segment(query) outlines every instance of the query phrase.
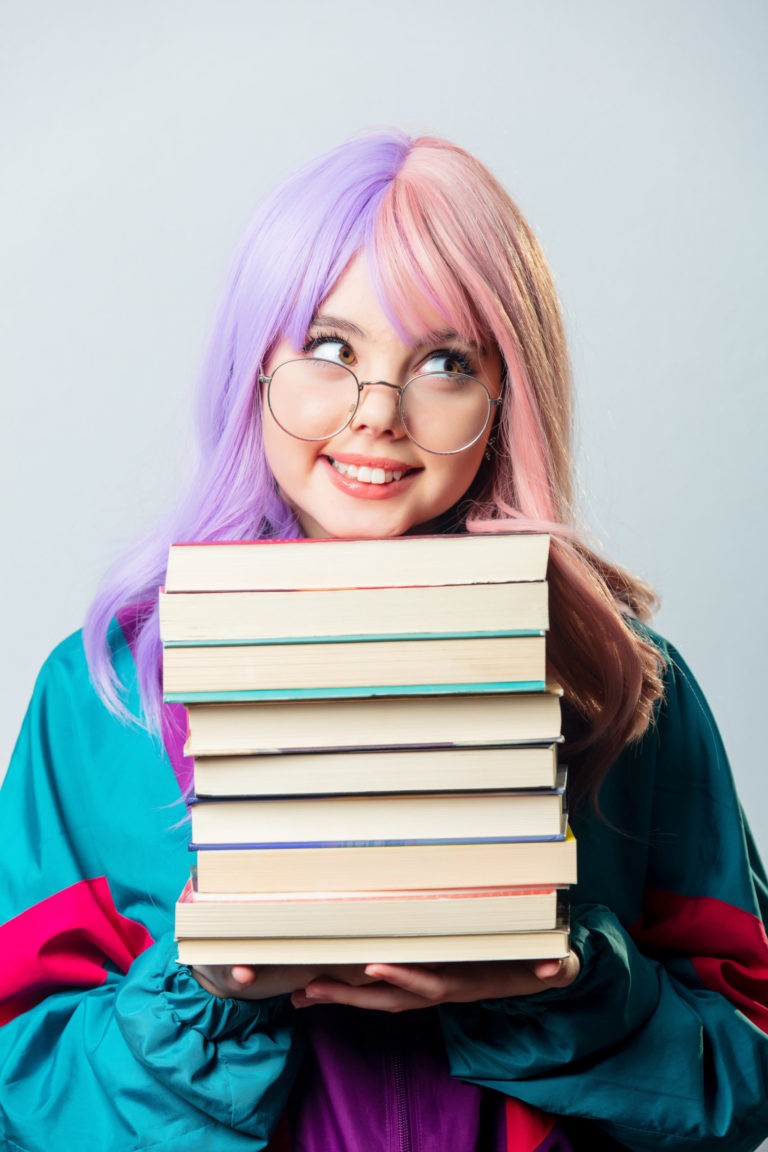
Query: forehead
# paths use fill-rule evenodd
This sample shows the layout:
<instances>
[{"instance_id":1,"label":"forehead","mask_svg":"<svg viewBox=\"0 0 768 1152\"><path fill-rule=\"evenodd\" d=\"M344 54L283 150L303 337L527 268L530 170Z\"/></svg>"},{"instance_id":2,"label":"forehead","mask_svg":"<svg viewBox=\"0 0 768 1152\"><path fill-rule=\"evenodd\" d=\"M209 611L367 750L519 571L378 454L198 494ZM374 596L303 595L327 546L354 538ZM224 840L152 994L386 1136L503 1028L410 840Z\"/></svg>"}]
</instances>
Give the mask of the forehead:
<instances>
[{"instance_id":1,"label":"forehead","mask_svg":"<svg viewBox=\"0 0 768 1152\"><path fill-rule=\"evenodd\" d=\"M361 338L397 338L400 342L411 346L458 338L468 342L480 342L474 324L468 331L463 317L451 317L438 301L429 298L420 283L399 284L396 299L389 293L378 268L372 266L364 253L358 253L353 259L320 304L313 318L313 323L344 329L344 334Z\"/></svg>"}]
</instances>

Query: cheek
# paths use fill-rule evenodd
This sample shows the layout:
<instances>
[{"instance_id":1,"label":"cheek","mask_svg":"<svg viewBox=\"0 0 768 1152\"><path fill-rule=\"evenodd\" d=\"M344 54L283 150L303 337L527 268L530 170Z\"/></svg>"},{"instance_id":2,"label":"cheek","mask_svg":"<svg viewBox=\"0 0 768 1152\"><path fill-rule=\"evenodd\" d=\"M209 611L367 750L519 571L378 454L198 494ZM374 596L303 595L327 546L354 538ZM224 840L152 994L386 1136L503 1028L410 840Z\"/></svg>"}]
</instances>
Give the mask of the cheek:
<instances>
[{"instance_id":1,"label":"cheek","mask_svg":"<svg viewBox=\"0 0 768 1152\"><path fill-rule=\"evenodd\" d=\"M445 487L453 492L456 499L460 498L471 486L482 465L485 445L480 449L474 445L460 460L456 460L453 465L446 468L444 481Z\"/></svg>"},{"instance_id":2,"label":"cheek","mask_svg":"<svg viewBox=\"0 0 768 1152\"><path fill-rule=\"evenodd\" d=\"M268 413L264 410L262 418L262 427L261 431L263 454L270 469L274 472L273 458L275 453L275 433L274 424L269 417Z\"/></svg>"},{"instance_id":3,"label":"cheek","mask_svg":"<svg viewBox=\"0 0 768 1152\"><path fill-rule=\"evenodd\" d=\"M266 412L264 419L262 434L264 457L279 489L290 499L296 499L311 475L320 449L319 444L300 441L284 432Z\"/></svg>"},{"instance_id":4,"label":"cheek","mask_svg":"<svg viewBox=\"0 0 768 1152\"><path fill-rule=\"evenodd\" d=\"M278 485L282 485L290 475L292 457L285 442L287 437L266 412L264 418L262 435L263 441L264 457L269 468Z\"/></svg>"},{"instance_id":5,"label":"cheek","mask_svg":"<svg viewBox=\"0 0 768 1152\"><path fill-rule=\"evenodd\" d=\"M469 458L460 461L454 460L448 463L448 458L444 458L439 469L433 472L431 487L425 490L425 498L427 502L423 511L431 516L440 515L459 502L471 487L482 461L482 453L478 454L472 450Z\"/></svg>"}]
</instances>

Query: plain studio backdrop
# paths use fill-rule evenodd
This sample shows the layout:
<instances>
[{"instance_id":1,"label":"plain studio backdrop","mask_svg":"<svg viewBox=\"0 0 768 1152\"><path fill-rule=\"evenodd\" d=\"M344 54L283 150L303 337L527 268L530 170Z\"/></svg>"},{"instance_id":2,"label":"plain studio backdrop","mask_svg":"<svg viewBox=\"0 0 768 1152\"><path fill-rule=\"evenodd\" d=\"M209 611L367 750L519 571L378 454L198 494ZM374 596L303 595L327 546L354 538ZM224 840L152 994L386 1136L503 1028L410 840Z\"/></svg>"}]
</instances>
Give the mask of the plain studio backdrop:
<instances>
[{"instance_id":1,"label":"plain studio backdrop","mask_svg":"<svg viewBox=\"0 0 768 1152\"><path fill-rule=\"evenodd\" d=\"M40 663L56 642L78 627L105 566L168 506L188 466L193 389L214 307L233 249L259 196L298 164L359 130L389 124L451 138L480 156L511 191L536 229L557 279L570 336L578 401L578 451L584 519L605 551L655 584L664 602L656 624L685 654L708 695L729 749L741 794L764 854L768 855L768 812L764 802L762 669L767 639L762 595L766 558L764 446L768 349L765 113L768 7L763 0L474 0L333 0L329 3L177 0L4 2L0 8L0 106L3 174L0 183L0 326L3 641L1 759L6 764Z\"/></svg>"}]
</instances>

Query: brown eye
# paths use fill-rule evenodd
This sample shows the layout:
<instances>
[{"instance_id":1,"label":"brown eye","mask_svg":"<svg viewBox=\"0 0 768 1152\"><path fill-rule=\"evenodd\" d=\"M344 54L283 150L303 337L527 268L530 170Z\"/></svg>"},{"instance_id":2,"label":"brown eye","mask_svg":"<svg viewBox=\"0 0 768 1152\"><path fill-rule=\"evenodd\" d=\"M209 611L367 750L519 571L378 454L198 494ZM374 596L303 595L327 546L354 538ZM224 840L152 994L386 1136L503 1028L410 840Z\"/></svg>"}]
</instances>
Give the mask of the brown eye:
<instances>
[{"instance_id":1,"label":"brown eye","mask_svg":"<svg viewBox=\"0 0 768 1152\"><path fill-rule=\"evenodd\" d=\"M340 337L329 335L319 335L307 341L303 350L307 354L316 359L321 359L342 364L347 367L351 367L355 361L355 355L350 345Z\"/></svg>"},{"instance_id":2,"label":"brown eye","mask_svg":"<svg viewBox=\"0 0 768 1152\"><path fill-rule=\"evenodd\" d=\"M421 366L420 373L439 374L448 376L453 375L472 375L473 366L468 357L460 352L447 350L440 350L431 353Z\"/></svg>"}]
</instances>

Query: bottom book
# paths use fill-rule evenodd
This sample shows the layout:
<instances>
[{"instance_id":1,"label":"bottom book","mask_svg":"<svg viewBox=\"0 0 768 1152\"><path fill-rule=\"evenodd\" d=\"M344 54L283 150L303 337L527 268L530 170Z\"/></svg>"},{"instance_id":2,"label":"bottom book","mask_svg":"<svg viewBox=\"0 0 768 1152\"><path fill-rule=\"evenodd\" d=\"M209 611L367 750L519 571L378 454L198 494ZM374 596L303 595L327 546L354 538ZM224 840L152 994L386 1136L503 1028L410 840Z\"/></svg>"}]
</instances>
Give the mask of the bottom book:
<instances>
[{"instance_id":1,"label":"bottom book","mask_svg":"<svg viewBox=\"0 0 768 1152\"><path fill-rule=\"evenodd\" d=\"M180 963L191 965L209 964L298 965L391 963L439 963L472 961L560 959L569 953L569 932L566 924L558 928L539 931L449 936L375 937L337 938L178 938L178 958Z\"/></svg>"}]
</instances>

